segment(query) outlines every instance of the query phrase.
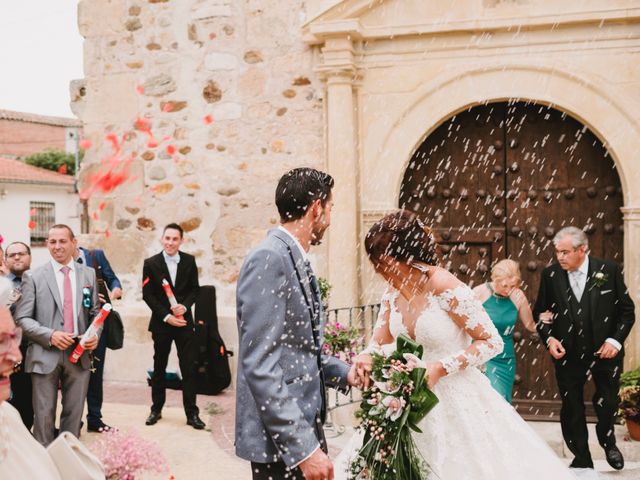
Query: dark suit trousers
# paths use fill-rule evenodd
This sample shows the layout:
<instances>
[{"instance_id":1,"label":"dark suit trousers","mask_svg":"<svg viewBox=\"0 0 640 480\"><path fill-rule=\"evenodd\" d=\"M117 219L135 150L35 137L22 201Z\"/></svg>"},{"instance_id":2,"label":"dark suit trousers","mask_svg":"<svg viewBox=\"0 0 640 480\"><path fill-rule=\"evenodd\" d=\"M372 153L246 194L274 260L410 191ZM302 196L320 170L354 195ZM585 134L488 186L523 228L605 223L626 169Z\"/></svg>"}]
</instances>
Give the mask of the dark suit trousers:
<instances>
[{"instance_id":1,"label":"dark suit trousers","mask_svg":"<svg viewBox=\"0 0 640 480\"><path fill-rule=\"evenodd\" d=\"M199 413L196 403L195 365L196 355L195 334L192 327L188 326L180 328L173 328L169 331L151 332L154 344L154 372L152 380L152 411L160 412L164 406L166 398L165 385L165 375L172 342L175 342L182 376L183 406L187 416Z\"/></svg>"},{"instance_id":2,"label":"dark suit trousers","mask_svg":"<svg viewBox=\"0 0 640 480\"><path fill-rule=\"evenodd\" d=\"M32 400L32 391L31 374L24 372L24 359L23 363L20 367L19 371L11 375L10 379L12 396L9 402L20 414L22 420L27 430L31 430L34 420L34 414ZM26 351L27 345L23 344L20 348L23 358L26 359Z\"/></svg>"},{"instance_id":3,"label":"dark suit trousers","mask_svg":"<svg viewBox=\"0 0 640 480\"><path fill-rule=\"evenodd\" d=\"M290 480L304 480L304 476L301 470L297 467L292 470L288 470L284 462L268 463L264 464L260 463L251 462L252 473L253 475L253 480L281 480L285 479Z\"/></svg>"},{"instance_id":4,"label":"dark suit trousers","mask_svg":"<svg viewBox=\"0 0 640 480\"><path fill-rule=\"evenodd\" d=\"M604 447L615 445L614 424L614 417L617 410L619 381L622 370L622 359L602 360L596 359L591 363L575 359L568 352L566 357L555 363L556 376L562 401L561 416L561 425L564 439L567 445L576 458L574 466L587 468L593 466L592 460L588 445L588 433L586 421L584 402L584 386L587 381L588 371L592 374L596 389L592 400L598 420L596 428L599 443Z\"/></svg>"},{"instance_id":5,"label":"dark suit trousers","mask_svg":"<svg viewBox=\"0 0 640 480\"><path fill-rule=\"evenodd\" d=\"M107 337L108 317L106 322L97 347L93 352L94 360L93 364L94 370L90 376L89 387L87 395L87 408L88 406L87 420L88 426L100 424L102 416L101 411L103 400L103 375L105 362Z\"/></svg>"}]
</instances>

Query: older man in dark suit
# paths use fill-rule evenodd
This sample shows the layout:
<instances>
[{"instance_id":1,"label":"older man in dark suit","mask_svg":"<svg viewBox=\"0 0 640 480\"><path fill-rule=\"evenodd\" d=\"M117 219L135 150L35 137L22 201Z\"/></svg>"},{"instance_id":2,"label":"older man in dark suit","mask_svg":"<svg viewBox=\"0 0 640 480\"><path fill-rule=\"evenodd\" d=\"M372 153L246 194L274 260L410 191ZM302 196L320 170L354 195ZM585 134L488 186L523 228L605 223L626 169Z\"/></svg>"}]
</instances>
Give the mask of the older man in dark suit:
<instances>
[{"instance_id":1,"label":"older man in dark suit","mask_svg":"<svg viewBox=\"0 0 640 480\"><path fill-rule=\"evenodd\" d=\"M543 272L534 312L540 335L554 361L556 378L562 401L560 418L564 440L575 457L570 467L578 469L594 469L589 447L583 395L584 386L590 373L597 389L592 400L598 419L596 430L599 442L605 452L608 463L615 469L623 469L624 463L623 456L617 447L614 432L614 418L617 407L620 375L623 367L624 343L635 321L634 305L628 293L620 266L612 262L598 259L588 255L588 239L583 231L574 227L565 227L556 234L554 242L558 263L546 268Z\"/></svg>"}]
</instances>

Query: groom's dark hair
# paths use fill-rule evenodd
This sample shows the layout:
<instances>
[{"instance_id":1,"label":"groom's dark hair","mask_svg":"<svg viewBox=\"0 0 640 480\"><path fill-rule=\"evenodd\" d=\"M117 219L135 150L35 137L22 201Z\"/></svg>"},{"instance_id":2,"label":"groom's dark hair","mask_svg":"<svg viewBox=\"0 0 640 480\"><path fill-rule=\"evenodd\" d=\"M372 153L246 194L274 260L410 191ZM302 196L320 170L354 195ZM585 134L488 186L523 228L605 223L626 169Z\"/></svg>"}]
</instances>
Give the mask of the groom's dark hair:
<instances>
[{"instance_id":1,"label":"groom's dark hair","mask_svg":"<svg viewBox=\"0 0 640 480\"><path fill-rule=\"evenodd\" d=\"M331 191L334 185L334 180L329 174L310 168L304 167L291 170L282 176L278 183L275 194L275 201L282 223L285 223L299 219L303 217L313 202L319 199L324 207L331 196Z\"/></svg>"}]
</instances>

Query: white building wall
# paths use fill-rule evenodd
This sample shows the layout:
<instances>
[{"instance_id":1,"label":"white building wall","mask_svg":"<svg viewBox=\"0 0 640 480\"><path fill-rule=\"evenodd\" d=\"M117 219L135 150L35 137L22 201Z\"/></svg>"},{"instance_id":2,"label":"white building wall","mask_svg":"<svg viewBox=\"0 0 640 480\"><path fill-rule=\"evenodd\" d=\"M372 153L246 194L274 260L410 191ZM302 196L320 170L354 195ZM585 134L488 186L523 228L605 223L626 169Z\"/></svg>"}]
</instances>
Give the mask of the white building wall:
<instances>
[{"instance_id":1,"label":"white building wall","mask_svg":"<svg viewBox=\"0 0 640 480\"><path fill-rule=\"evenodd\" d=\"M30 215L30 201L55 203L55 222L69 225L76 234L80 234L80 203L78 194L73 192L73 188L68 186L59 186L18 184L4 183L0 187L5 193L0 199L0 233L4 238L4 247L14 241L21 241L30 245L30 231L29 227ZM32 247L32 267L36 267L44 263L50 258L46 247Z\"/></svg>"}]
</instances>

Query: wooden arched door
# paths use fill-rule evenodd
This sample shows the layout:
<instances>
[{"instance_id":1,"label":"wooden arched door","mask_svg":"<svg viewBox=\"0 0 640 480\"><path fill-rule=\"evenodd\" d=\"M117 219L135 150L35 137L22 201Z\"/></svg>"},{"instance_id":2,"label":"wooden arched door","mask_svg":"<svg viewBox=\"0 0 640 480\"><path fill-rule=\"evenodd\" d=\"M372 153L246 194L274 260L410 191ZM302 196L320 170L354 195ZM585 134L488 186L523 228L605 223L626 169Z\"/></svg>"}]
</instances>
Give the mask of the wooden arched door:
<instances>
[{"instance_id":1,"label":"wooden arched door","mask_svg":"<svg viewBox=\"0 0 640 480\"><path fill-rule=\"evenodd\" d=\"M404 176L399 202L399 206L421 213L432 222L441 245L444 264L463 281L475 285L488 280L491 265L502 258L511 258L520 262L525 292L530 302L535 303L541 270L553 260L552 237L559 228L570 225L581 227L588 233L592 255L623 263L622 196L620 181L613 161L604 146L588 128L563 112L538 104L519 102L500 102L471 108L447 120L428 136L412 157ZM551 362L537 335L529 333L519 326L514 336L518 358L514 403L523 416L542 419L558 417L560 405Z\"/></svg>"}]
</instances>

